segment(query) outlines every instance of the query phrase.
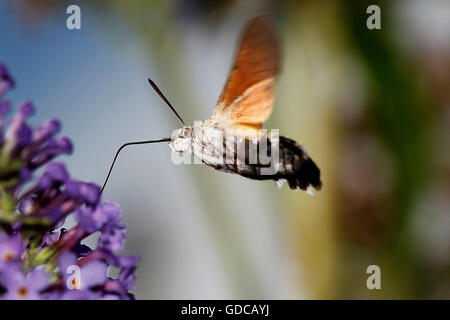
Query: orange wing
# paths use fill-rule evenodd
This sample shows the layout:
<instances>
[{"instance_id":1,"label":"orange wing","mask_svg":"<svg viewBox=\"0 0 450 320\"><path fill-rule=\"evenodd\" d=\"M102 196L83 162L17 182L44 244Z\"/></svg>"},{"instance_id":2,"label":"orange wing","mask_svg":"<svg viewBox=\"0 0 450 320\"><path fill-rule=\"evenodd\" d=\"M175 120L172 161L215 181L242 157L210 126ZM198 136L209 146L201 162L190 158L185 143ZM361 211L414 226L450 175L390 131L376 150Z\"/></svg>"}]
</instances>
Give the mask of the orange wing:
<instances>
[{"instance_id":1,"label":"orange wing","mask_svg":"<svg viewBox=\"0 0 450 320\"><path fill-rule=\"evenodd\" d=\"M269 117L273 108L274 98L274 90L275 78L279 71L279 52L277 39L269 21L265 15L261 15L251 19L244 29L233 67L214 111L213 118L219 120L227 120L236 124L241 123L260 127Z\"/></svg>"}]
</instances>

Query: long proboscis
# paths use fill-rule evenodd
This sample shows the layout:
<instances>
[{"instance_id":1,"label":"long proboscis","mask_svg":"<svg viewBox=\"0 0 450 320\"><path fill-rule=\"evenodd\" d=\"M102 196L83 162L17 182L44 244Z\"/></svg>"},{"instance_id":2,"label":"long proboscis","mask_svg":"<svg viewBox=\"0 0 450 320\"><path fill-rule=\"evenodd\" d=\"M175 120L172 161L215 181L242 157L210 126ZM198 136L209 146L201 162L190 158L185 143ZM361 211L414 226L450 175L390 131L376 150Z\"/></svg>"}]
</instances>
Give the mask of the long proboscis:
<instances>
[{"instance_id":1,"label":"long proboscis","mask_svg":"<svg viewBox=\"0 0 450 320\"><path fill-rule=\"evenodd\" d=\"M162 138L164 139L154 140L138 141L130 142L123 144L117 151L114 158L106 178L101 190L101 194L102 193L108 181L115 163L120 152L126 147L130 145L148 144L155 143L166 142L170 142L172 138Z\"/></svg>"}]
</instances>

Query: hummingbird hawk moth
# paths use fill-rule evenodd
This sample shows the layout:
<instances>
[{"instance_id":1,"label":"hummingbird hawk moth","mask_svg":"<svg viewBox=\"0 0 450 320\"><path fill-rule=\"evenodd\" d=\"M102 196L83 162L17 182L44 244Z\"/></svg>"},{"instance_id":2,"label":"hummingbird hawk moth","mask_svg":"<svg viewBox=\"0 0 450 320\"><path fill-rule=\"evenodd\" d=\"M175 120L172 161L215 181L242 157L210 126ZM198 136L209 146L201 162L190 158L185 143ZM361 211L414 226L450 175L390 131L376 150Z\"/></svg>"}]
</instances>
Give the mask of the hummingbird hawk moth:
<instances>
[{"instance_id":1,"label":"hummingbird hawk moth","mask_svg":"<svg viewBox=\"0 0 450 320\"><path fill-rule=\"evenodd\" d=\"M264 14L251 19L244 28L232 69L211 117L188 127L167 99L152 80L148 79L151 86L167 104L183 124L183 127L175 131L171 138L127 143L118 150L102 189L103 190L119 153L126 145L162 142L168 142L173 151L182 153L190 152L203 163L219 171L236 174L255 180L273 180L280 184L286 181L291 189L300 189L312 194L312 189L321 190L320 171L305 149L293 140L282 136L268 134L261 126L269 117L272 111L275 97L274 89L276 78L280 69L280 57L277 37L268 19ZM263 155L271 159L272 163L263 160Z\"/></svg>"}]
</instances>

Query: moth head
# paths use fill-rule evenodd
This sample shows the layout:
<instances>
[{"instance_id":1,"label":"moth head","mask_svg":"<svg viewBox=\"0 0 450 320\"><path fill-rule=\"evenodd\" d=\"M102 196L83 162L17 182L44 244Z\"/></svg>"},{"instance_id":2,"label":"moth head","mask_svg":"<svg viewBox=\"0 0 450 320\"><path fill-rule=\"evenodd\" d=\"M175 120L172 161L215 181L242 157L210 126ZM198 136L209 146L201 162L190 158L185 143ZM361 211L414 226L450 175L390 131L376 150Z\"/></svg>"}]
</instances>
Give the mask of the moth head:
<instances>
[{"instance_id":1,"label":"moth head","mask_svg":"<svg viewBox=\"0 0 450 320\"><path fill-rule=\"evenodd\" d=\"M175 130L171 138L172 139L169 143L169 145L172 150L172 151L179 152L186 152L190 150L191 149L192 139L192 127L182 127L182 128Z\"/></svg>"}]
</instances>

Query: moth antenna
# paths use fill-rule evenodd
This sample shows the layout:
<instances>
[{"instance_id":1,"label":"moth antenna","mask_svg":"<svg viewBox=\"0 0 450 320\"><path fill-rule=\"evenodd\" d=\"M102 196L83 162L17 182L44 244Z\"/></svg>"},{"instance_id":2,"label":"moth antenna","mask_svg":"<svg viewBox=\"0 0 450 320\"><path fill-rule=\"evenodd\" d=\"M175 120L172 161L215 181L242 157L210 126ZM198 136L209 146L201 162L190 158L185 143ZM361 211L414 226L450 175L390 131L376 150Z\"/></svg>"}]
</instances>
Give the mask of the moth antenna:
<instances>
[{"instance_id":1,"label":"moth antenna","mask_svg":"<svg viewBox=\"0 0 450 320\"><path fill-rule=\"evenodd\" d=\"M183 120L180 116L175 109L164 95L155 83L149 78L148 77L148 81L149 83L156 92L161 98L170 108L178 118L184 126L185 124Z\"/></svg>"},{"instance_id":2,"label":"moth antenna","mask_svg":"<svg viewBox=\"0 0 450 320\"><path fill-rule=\"evenodd\" d=\"M102 193L107 183L115 163L120 152L123 149L127 146L131 145L146 144L156 143L163 142L167 142L171 141L171 138L162 138L164 139L154 140L138 141L130 142L123 144L117 151L114 158L106 178L104 183L101 189L101 193Z\"/></svg>"}]
</instances>

